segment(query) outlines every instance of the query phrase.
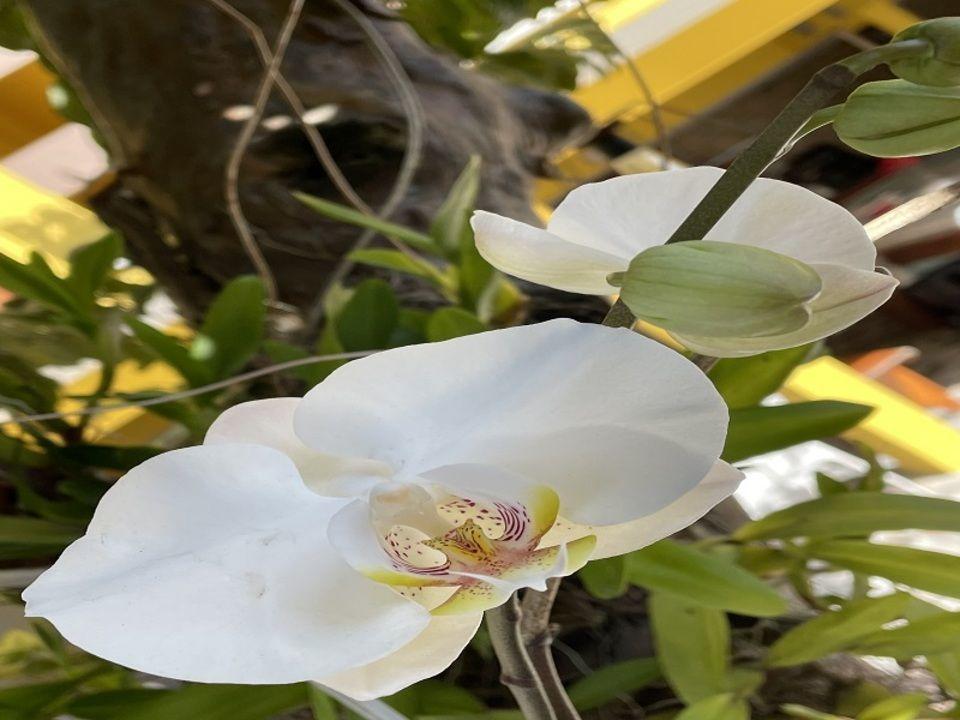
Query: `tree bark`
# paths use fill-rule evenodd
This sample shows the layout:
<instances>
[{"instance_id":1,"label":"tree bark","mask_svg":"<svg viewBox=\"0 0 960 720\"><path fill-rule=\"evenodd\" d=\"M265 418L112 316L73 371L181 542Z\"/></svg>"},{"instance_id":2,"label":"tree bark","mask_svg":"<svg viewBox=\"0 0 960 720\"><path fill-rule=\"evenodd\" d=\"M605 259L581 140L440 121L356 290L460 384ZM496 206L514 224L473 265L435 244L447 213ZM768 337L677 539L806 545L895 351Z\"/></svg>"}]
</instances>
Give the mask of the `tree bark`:
<instances>
[{"instance_id":1,"label":"tree bark","mask_svg":"<svg viewBox=\"0 0 960 720\"><path fill-rule=\"evenodd\" d=\"M252 269L226 214L223 189L224 166L242 124L235 109L250 105L264 69L244 28L204 0L23 0L45 53L89 107L117 172L118 182L94 202L97 211L124 234L131 254L154 274L188 316L197 315L224 281ZM426 114L426 141L419 171L394 220L423 228L472 154L484 159L480 207L530 221L530 181L552 150L589 126L584 111L559 95L507 86L468 70L424 44L407 25L372 0L352 0L371 19L398 56L415 85ZM330 0L308 0L281 69L308 108L327 106L333 117L317 126L345 174L369 206L378 207L390 191L405 148L408 127L395 90L367 46L359 27ZM279 285L281 300L305 308L358 235L357 229L321 219L290 196L296 189L343 202L294 121L276 130L260 128L241 168L241 203ZM289 0L232 0L235 7L255 21L272 43L287 9ZM279 94L274 93L265 117L292 116Z\"/></svg>"}]
</instances>

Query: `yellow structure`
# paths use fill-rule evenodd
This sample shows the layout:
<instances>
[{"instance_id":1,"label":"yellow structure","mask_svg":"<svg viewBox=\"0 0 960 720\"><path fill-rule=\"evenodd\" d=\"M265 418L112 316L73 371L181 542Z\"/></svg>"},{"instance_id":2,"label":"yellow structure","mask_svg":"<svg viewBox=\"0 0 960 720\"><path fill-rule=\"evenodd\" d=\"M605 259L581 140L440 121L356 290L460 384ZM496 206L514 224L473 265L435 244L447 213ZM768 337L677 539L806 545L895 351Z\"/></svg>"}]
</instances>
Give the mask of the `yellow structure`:
<instances>
[{"instance_id":1,"label":"yellow structure","mask_svg":"<svg viewBox=\"0 0 960 720\"><path fill-rule=\"evenodd\" d=\"M935 474L960 472L960 433L953 427L929 413L926 409L881 384L863 375L848 365L830 357L822 357L795 369L781 391L792 401L831 399L870 405L876 409L867 419L846 435L851 439L861 441L878 452L886 453L896 458L904 470L920 474Z\"/></svg>"}]
</instances>

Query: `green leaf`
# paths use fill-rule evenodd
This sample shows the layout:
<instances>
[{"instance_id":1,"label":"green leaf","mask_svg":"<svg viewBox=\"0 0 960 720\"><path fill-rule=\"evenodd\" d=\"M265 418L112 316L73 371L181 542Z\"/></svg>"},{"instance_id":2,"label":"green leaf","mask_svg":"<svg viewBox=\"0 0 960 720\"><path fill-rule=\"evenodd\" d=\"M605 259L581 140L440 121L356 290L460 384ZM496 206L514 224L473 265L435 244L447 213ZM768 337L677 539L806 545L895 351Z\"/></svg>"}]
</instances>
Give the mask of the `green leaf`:
<instances>
[{"instance_id":1,"label":"green leaf","mask_svg":"<svg viewBox=\"0 0 960 720\"><path fill-rule=\"evenodd\" d=\"M338 715L335 704L331 698L320 690L315 684L311 683L307 685L307 692L314 720L338 720Z\"/></svg>"},{"instance_id":2,"label":"green leaf","mask_svg":"<svg viewBox=\"0 0 960 720\"><path fill-rule=\"evenodd\" d=\"M467 690L458 686L436 680L426 680L409 687L387 698L386 702L407 717L430 715L430 716L452 714L475 713L484 711L487 707L477 697Z\"/></svg>"},{"instance_id":3,"label":"green leaf","mask_svg":"<svg viewBox=\"0 0 960 720\"><path fill-rule=\"evenodd\" d=\"M927 699L925 695L917 693L896 696L879 701L869 706L856 716L856 720L915 720L927 703Z\"/></svg>"},{"instance_id":4,"label":"green leaf","mask_svg":"<svg viewBox=\"0 0 960 720\"><path fill-rule=\"evenodd\" d=\"M927 667L935 674L941 686L955 699L960 697L960 650L954 650L949 652L926 655Z\"/></svg>"},{"instance_id":5,"label":"green leaf","mask_svg":"<svg viewBox=\"0 0 960 720\"><path fill-rule=\"evenodd\" d=\"M809 322L811 311L808 305L821 291L822 283L818 273L800 261L766 249L742 244L699 240L651 247L643 251L632 260L622 280L621 298L637 317L676 333L702 337L747 338L783 334L801 329Z\"/></svg>"},{"instance_id":6,"label":"green leaf","mask_svg":"<svg viewBox=\"0 0 960 720\"><path fill-rule=\"evenodd\" d=\"M190 385L195 387L209 383L212 378L211 370L207 365L194 359L187 348L180 344L178 340L149 325L134 317L129 317L124 319L137 339L151 350L181 375Z\"/></svg>"},{"instance_id":7,"label":"green leaf","mask_svg":"<svg viewBox=\"0 0 960 720\"><path fill-rule=\"evenodd\" d=\"M720 359L709 372L709 377L730 408L735 409L750 407L757 405L765 398L778 390L794 369L809 357L815 344L808 344L792 348L773 351L749 357Z\"/></svg>"},{"instance_id":8,"label":"green leaf","mask_svg":"<svg viewBox=\"0 0 960 720\"><path fill-rule=\"evenodd\" d=\"M725 693L703 699L691 705L678 714L674 720L749 720L750 716L749 704L743 699L732 693Z\"/></svg>"},{"instance_id":9,"label":"green leaf","mask_svg":"<svg viewBox=\"0 0 960 720\"><path fill-rule=\"evenodd\" d=\"M878 576L922 590L960 599L960 557L952 555L905 547L878 544L854 540L830 540L812 543L803 549L805 554L860 573Z\"/></svg>"},{"instance_id":10,"label":"green leaf","mask_svg":"<svg viewBox=\"0 0 960 720\"><path fill-rule=\"evenodd\" d=\"M624 695L629 695L645 687L662 676L656 658L638 658L613 664L602 668L581 679L569 687L568 694L575 707L581 711L588 711L602 706Z\"/></svg>"},{"instance_id":11,"label":"green leaf","mask_svg":"<svg viewBox=\"0 0 960 720\"><path fill-rule=\"evenodd\" d=\"M685 703L690 704L730 690L729 664L730 630L726 616L722 611L689 603L667 593L651 593L648 606L658 659L663 673L672 688Z\"/></svg>"},{"instance_id":12,"label":"green leaf","mask_svg":"<svg viewBox=\"0 0 960 720\"><path fill-rule=\"evenodd\" d=\"M371 248L352 251L348 257L354 262L424 278L445 289L449 283L445 281L440 271L426 262L394 249Z\"/></svg>"},{"instance_id":13,"label":"green leaf","mask_svg":"<svg viewBox=\"0 0 960 720\"><path fill-rule=\"evenodd\" d=\"M40 303L48 307L66 313L69 317L86 316L86 308L74 294L66 281L55 274L39 254L33 253L28 264L22 264L0 254L0 285L20 297Z\"/></svg>"},{"instance_id":14,"label":"green leaf","mask_svg":"<svg viewBox=\"0 0 960 720\"><path fill-rule=\"evenodd\" d=\"M470 234L469 219L475 207L480 185L480 173L481 161L479 156L473 155L454 184L434 218L430 228L430 235L447 256L453 258L458 257L465 234Z\"/></svg>"},{"instance_id":15,"label":"green leaf","mask_svg":"<svg viewBox=\"0 0 960 720\"><path fill-rule=\"evenodd\" d=\"M264 335L265 309L265 294L262 282L255 276L240 276L229 282L217 296L208 311L201 326L195 343L204 338L212 343L212 355L206 362L212 369L213 380L231 376L243 368L259 349Z\"/></svg>"},{"instance_id":16,"label":"green leaf","mask_svg":"<svg viewBox=\"0 0 960 720\"><path fill-rule=\"evenodd\" d=\"M360 283L336 319L337 335L344 349L348 351L374 350L388 347L392 335L398 324L399 316L399 305L392 289L385 281L371 278Z\"/></svg>"},{"instance_id":17,"label":"green leaf","mask_svg":"<svg viewBox=\"0 0 960 720\"><path fill-rule=\"evenodd\" d=\"M912 621L908 625L886 630L880 630L860 638L850 650L858 654L884 656L909 659L916 656L949 652L960 646L960 613L950 612L943 612Z\"/></svg>"},{"instance_id":18,"label":"green leaf","mask_svg":"<svg viewBox=\"0 0 960 720\"><path fill-rule=\"evenodd\" d=\"M837 480L822 472L816 472L816 480L819 493L823 497L847 493L851 492L851 488L846 484Z\"/></svg>"},{"instance_id":19,"label":"green leaf","mask_svg":"<svg viewBox=\"0 0 960 720\"><path fill-rule=\"evenodd\" d=\"M852 403L823 400L775 406L764 406L732 410L726 442L722 456L727 462L734 462L764 453L785 448L807 441L837 435L855 426L872 412L872 407Z\"/></svg>"},{"instance_id":20,"label":"green leaf","mask_svg":"<svg viewBox=\"0 0 960 720\"><path fill-rule=\"evenodd\" d=\"M88 444L73 444L55 449L56 457L79 465L126 471L163 451L162 448L143 446L119 446Z\"/></svg>"},{"instance_id":21,"label":"green leaf","mask_svg":"<svg viewBox=\"0 0 960 720\"><path fill-rule=\"evenodd\" d=\"M426 327L427 339L431 342L437 342L471 334L482 332L488 328L472 313L461 308L451 307L437 309L431 314Z\"/></svg>"},{"instance_id":22,"label":"green leaf","mask_svg":"<svg viewBox=\"0 0 960 720\"><path fill-rule=\"evenodd\" d=\"M887 597L872 598L851 602L840 610L826 612L788 631L771 646L766 662L769 667L782 667L810 662L834 653L846 650L859 639L872 633L904 613L910 601L910 595L898 593Z\"/></svg>"},{"instance_id":23,"label":"green leaf","mask_svg":"<svg viewBox=\"0 0 960 720\"><path fill-rule=\"evenodd\" d=\"M607 558L591 561L579 571L578 575L589 593L600 599L613 599L625 593L628 587L627 567L626 554Z\"/></svg>"},{"instance_id":24,"label":"green leaf","mask_svg":"<svg viewBox=\"0 0 960 720\"><path fill-rule=\"evenodd\" d=\"M294 197L315 211L328 218L375 231L385 236L398 240L412 248L433 254L441 254L433 238L428 235L406 227L364 214L344 205L296 191Z\"/></svg>"},{"instance_id":25,"label":"green leaf","mask_svg":"<svg viewBox=\"0 0 960 720\"><path fill-rule=\"evenodd\" d=\"M796 704L786 704L781 706L781 710L788 716L794 718L799 718L802 720L850 720L847 718L822 712Z\"/></svg>"},{"instance_id":26,"label":"green leaf","mask_svg":"<svg viewBox=\"0 0 960 720\"><path fill-rule=\"evenodd\" d=\"M686 602L756 617L778 616L786 611L787 603L777 592L750 573L728 561L697 549L668 540L664 540L626 555L626 577L631 583L681 598Z\"/></svg>"},{"instance_id":27,"label":"green leaf","mask_svg":"<svg viewBox=\"0 0 960 720\"><path fill-rule=\"evenodd\" d=\"M67 709L70 714L89 720L182 720L189 718L208 720L266 720L286 711L306 705L308 700L305 684L277 686L186 685L176 690L131 691L127 690L110 691L86 697L71 703Z\"/></svg>"},{"instance_id":28,"label":"green leaf","mask_svg":"<svg viewBox=\"0 0 960 720\"><path fill-rule=\"evenodd\" d=\"M0 516L0 543L8 543L31 546L42 549L53 550L64 547L82 535L82 530L78 528L33 518L12 516Z\"/></svg>"},{"instance_id":29,"label":"green leaf","mask_svg":"<svg viewBox=\"0 0 960 720\"><path fill-rule=\"evenodd\" d=\"M94 303L94 294L100 287L112 267L114 260L120 256L123 250L123 244L119 236L115 233L111 232L99 240L75 249L70 255L70 274L66 281L78 298L83 299L89 298L91 307Z\"/></svg>"},{"instance_id":30,"label":"green leaf","mask_svg":"<svg viewBox=\"0 0 960 720\"><path fill-rule=\"evenodd\" d=\"M960 528L960 502L939 498L871 492L844 492L797 504L740 527L734 534L735 539L743 541L777 538L784 539L799 537L864 537L876 531L914 529L937 531L953 531Z\"/></svg>"}]
</instances>

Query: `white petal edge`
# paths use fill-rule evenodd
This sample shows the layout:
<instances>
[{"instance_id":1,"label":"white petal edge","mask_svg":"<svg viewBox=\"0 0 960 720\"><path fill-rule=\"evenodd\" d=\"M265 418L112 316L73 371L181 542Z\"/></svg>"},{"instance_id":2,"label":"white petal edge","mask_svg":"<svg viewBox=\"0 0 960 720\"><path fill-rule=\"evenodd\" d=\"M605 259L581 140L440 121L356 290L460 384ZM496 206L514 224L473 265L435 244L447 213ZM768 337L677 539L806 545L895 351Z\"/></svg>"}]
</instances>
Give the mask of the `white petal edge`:
<instances>
[{"instance_id":1,"label":"white petal edge","mask_svg":"<svg viewBox=\"0 0 960 720\"><path fill-rule=\"evenodd\" d=\"M483 617L482 613L436 616L422 633L409 643L392 654L372 663L322 679L319 683L358 700L367 700L390 695L414 683L442 672L456 660L475 634Z\"/></svg>"},{"instance_id":2,"label":"white petal edge","mask_svg":"<svg viewBox=\"0 0 960 720\"><path fill-rule=\"evenodd\" d=\"M591 559L599 559L628 553L668 537L696 522L722 501L734 493L745 475L741 471L722 461L718 461L704 479L698 485L665 508L645 518L618 525L594 527L592 531L597 538L597 545Z\"/></svg>"},{"instance_id":3,"label":"white petal edge","mask_svg":"<svg viewBox=\"0 0 960 720\"><path fill-rule=\"evenodd\" d=\"M830 264L813 264L813 268L819 273L823 281L823 290L811 307L813 311L810 322L800 330L790 333L759 338L718 338L674 335L677 340L693 351L717 357L743 357L768 351L794 347L827 337L854 324L874 311L889 300L899 283L895 278L878 272L858 270Z\"/></svg>"},{"instance_id":4,"label":"white petal edge","mask_svg":"<svg viewBox=\"0 0 960 720\"><path fill-rule=\"evenodd\" d=\"M294 433L294 413L302 398L283 397L250 401L230 407L213 422L206 433L204 444L209 445L228 443L251 443L273 448L283 453L295 463L306 485L319 494L336 497L352 497L360 494L371 486L389 475L389 468L382 463L358 458L342 458L319 453L306 446Z\"/></svg>"},{"instance_id":5,"label":"white petal edge","mask_svg":"<svg viewBox=\"0 0 960 720\"><path fill-rule=\"evenodd\" d=\"M494 466L523 475L530 483L552 487L561 497L561 515L585 524L615 524L652 514L697 485L719 456L726 432L727 408L710 382L695 366L674 351L634 332L556 319L545 323L482 333L439 343L398 348L359 360L339 368L306 396L294 414L297 433L308 445L326 454L371 458L390 464L399 479L410 479L437 467L474 463Z\"/></svg>"},{"instance_id":6,"label":"white petal edge","mask_svg":"<svg viewBox=\"0 0 960 720\"><path fill-rule=\"evenodd\" d=\"M24 592L27 616L48 618L69 642L93 654L144 672L187 681L252 684L300 682L373 662L403 647L427 628L428 611L350 569L331 548L326 537L327 521L345 501L323 498L306 489L291 461L274 449L252 445L226 444L182 449L159 455L128 472L104 497L85 536L71 545L54 565Z\"/></svg>"},{"instance_id":7,"label":"white petal edge","mask_svg":"<svg viewBox=\"0 0 960 720\"><path fill-rule=\"evenodd\" d=\"M627 262L644 249L663 244L723 174L723 170L712 167L696 167L687 169L627 175L577 187L562 201L548 222L547 231L575 245L625 258ZM858 220L844 208L802 187L778 180L762 178L756 180L703 239L753 245L785 254L807 263L833 263L864 270L872 269L876 259L875 248Z\"/></svg>"},{"instance_id":8,"label":"white petal edge","mask_svg":"<svg viewBox=\"0 0 960 720\"><path fill-rule=\"evenodd\" d=\"M484 211L476 211L471 220L477 248L482 257L495 267L508 274L538 284L573 293L600 295L617 293L617 289L605 280L610 273L625 270L632 256L615 255L582 245L569 242L558 236L524 223Z\"/></svg>"}]
</instances>

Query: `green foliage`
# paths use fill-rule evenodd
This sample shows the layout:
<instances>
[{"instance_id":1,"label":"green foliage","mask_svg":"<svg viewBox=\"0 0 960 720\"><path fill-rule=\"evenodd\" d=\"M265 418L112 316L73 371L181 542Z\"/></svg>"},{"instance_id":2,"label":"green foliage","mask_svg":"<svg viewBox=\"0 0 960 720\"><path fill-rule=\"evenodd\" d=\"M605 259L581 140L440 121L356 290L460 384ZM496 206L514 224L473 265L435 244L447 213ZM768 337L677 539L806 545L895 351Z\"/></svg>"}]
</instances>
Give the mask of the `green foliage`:
<instances>
[{"instance_id":1,"label":"green foliage","mask_svg":"<svg viewBox=\"0 0 960 720\"><path fill-rule=\"evenodd\" d=\"M749 720L750 716L749 704L743 699L738 697L733 693L725 693L705 698L691 705L676 716L676 720Z\"/></svg>"},{"instance_id":2,"label":"green foliage","mask_svg":"<svg viewBox=\"0 0 960 720\"><path fill-rule=\"evenodd\" d=\"M669 594L652 593L648 605L660 668L673 689L687 705L730 691L731 687L729 652L730 648L730 628L725 615L722 611L687 602Z\"/></svg>"},{"instance_id":3,"label":"green foliage","mask_svg":"<svg viewBox=\"0 0 960 720\"><path fill-rule=\"evenodd\" d=\"M759 404L763 399L777 391L793 370L810 356L815 345L809 344L793 348L768 352L745 358L730 358L720 359L709 372L709 376L730 409L738 409L752 407Z\"/></svg>"},{"instance_id":4,"label":"green foliage","mask_svg":"<svg viewBox=\"0 0 960 720\"><path fill-rule=\"evenodd\" d=\"M516 50L494 54L487 52L486 47L499 33L520 20L534 16L538 10L553 4L547 0L405 0L402 11L404 19L428 42L473 62L480 68L510 81L563 89L573 89L576 77L576 58L561 48L543 47L542 43L530 44Z\"/></svg>"},{"instance_id":5,"label":"green foliage","mask_svg":"<svg viewBox=\"0 0 960 720\"><path fill-rule=\"evenodd\" d=\"M609 665L594 672L568 687L568 694L575 707L581 711L593 710L619 697L632 694L660 678L661 674L658 662L655 658L638 658Z\"/></svg>"},{"instance_id":6,"label":"green foliage","mask_svg":"<svg viewBox=\"0 0 960 720\"><path fill-rule=\"evenodd\" d=\"M834 653L846 650L854 645L856 641L871 634L887 623L901 616L907 608L909 596L905 594L896 594L885 597L852 602L839 610L826 612L790 630L771 646L766 662L771 667L789 666L813 661Z\"/></svg>"},{"instance_id":7,"label":"green foliage","mask_svg":"<svg viewBox=\"0 0 960 720\"><path fill-rule=\"evenodd\" d=\"M776 406L760 406L731 410L727 437L722 456L727 462L735 462L756 455L781 449L807 441L836 435L854 427L869 415L873 408L867 406L837 401L812 401Z\"/></svg>"},{"instance_id":8,"label":"green foliage","mask_svg":"<svg viewBox=\"0 0 960 720\"><path fill-rule=\"evenodd\" d=\"M695 548L668 540L664 540L626 555L592 562L580 572L586 588L596 596L603 598L616 597L626 590L629 583L706 607L759 617L774 616L786 611L786 603L778 593L753 575L724 558Z\"/></svg>"},{"instance_id":9,"label":"green foliage","mask_svg":"<svg viewBox=\"0 0 960 720\"><path fill-rule=\"evenodd\" d=\"M437 309L430 316L426 326L426 337L431 342L437 342L484 331L486 328L482 321L474 314L461 308L450 307Z\"/></svg>"},{"instance_id":10,"label":"green foliage","mask_svg":"<svg viewBox=\"0 0 960 720\"><path fill-rule=\"evenodd\" d=\"M881 530L917 529L951 531L960 527L960 503L938 498L870 492L852 492L837 494L795 505L743 526L733 534L738 540L787 539L799 537L823 538L836 537L862 537Z\"/></svg>"},{"instance_id":11,"label":"green foliage","mask_svg":"<svg viewBox=\"0 0 960 720\"><path fill-rule=\"evenodd\" d=\"M900 546L884 545L857 540L825 540L811 543L802 549L806 556L829 562L834 565L861 573L883 577L919 589L960 599L960 557L946 554Z\"/></svg>"},{"instance_id":12,"label":"green foliage","mask_svg":"<svg viewBox=\"0 0 960 720\"><path fill-rule=\"evenodd\" d=\"M264 335L265 309L265 294L262 284L258 278L251 276L237 277L226 285L210 307L195 339L192 350L200 343L207 342L212 346L209 354L204 353L204 360L210 369L210 377L220 379L234 374L247 364L259 350Z\"/></svg>"}]
</instances>

